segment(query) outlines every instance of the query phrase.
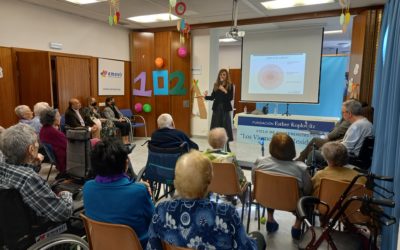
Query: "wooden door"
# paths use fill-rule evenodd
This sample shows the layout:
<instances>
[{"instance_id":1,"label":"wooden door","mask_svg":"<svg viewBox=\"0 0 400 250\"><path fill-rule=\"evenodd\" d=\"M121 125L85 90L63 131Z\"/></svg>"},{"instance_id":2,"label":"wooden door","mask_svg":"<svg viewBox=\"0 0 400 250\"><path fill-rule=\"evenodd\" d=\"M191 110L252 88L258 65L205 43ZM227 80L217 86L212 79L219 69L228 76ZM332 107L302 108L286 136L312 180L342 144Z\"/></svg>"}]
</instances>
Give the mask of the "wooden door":
<instances>
[{"instance_id":1,"label":"wooden door","mask_svg":"<svg viewBox=\"0 0 400 250\"><path fill-rule=\"evenodd\" d=\"M234 105L235 111L234 109L233 115L237 114L238 113L244 112L244 107L246 106L247 107L247 111L250 112L256 109L256 103L244 102L240 102L241 98L241 69L229 69L230 78L233 83L235 87L234 101Z\"/></svg>"},{"instance_id":2,"label":"wooden door","mask_svg":"<svg viewBox=\"0 0 400 250\"><path fill-rule=\"evenodd\" d=\"M11 48L6 48L0 47L0 91L1 95L0 102L0 125L6 128L16 123L17 122L17 118L14 112L14 108L17 106L18 94L18 89L14 81L13 73L12 52Z\"/></svg>"},{"instance_id":3,"label":"wooden door","mask_svg":"<svg viewBox=\"0 0 400 250\"><path fill-rule=\"evenodd\" d=\"M85 58L71 57L57 56L56 59L57 84L58 88L57 87L58 102L59 100L58 106L60 113L64 113L68 107L69 100L72 98L78 98L82 104L85 105L86 98L90 96L90 58Z\"/></svg>"},{"instance_id":4,"label":"wooden door","mask_svg":"<svg viewBox=\"0 0 400 250\"><path fill-rule=\"evenodd\" d=\"M49 103L52 107L53 103L52 99L53 100L51 80L51 70L49 52L17 52L18 81L19 83L19 103L24 104L30 106L33 110L33 105L38 102L42 102L43 101Z\"/></svg>"}]
</instances>

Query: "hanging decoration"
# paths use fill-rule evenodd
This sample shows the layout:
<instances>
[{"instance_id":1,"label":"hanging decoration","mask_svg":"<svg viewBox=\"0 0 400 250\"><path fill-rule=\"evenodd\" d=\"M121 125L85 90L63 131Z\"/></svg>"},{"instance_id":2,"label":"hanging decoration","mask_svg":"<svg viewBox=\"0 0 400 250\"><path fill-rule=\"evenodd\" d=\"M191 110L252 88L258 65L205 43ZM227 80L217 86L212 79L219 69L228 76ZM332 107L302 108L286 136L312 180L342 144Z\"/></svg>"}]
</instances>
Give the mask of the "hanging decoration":
<instances>
[{"instance_id":1,"label":"hanging decoration","mask_svg":"<svg viewBox=\"0 0 400 250\"><path fill-rule=\"evenodd\" d=\"M174 9L176 5L176 0L169 0L169 18L170 22L171 20L172 9Z\"/></svg>"},{"instance_id":2,"label":"hanging decoration","mask_svg":"<svg viewBox=\"0 0 400 250\"><path fill-rule=\"evenodd\" d=\"M177 15L181 16L185 13L186 9L186 4L183 2L178 2L180 3L176 3L175 7L175 11Z\"/></svg>"},{"instance_id":3,"label":"hanging decoration","mask_svg":"<svg viewBox=\"0 0 400 250\"><path fill-rule=\"evenodd\" d=\"M177 21L177 29L180 34L180 43L185 43L185 36L187 40L189 37L190 30L190 26L183 16L186 11L186 4L182 1L177 2L176 0L170 0L169 2L170 12L171 15L171 9L174 8L175 10L175 12L181 19Z\"/></svg>"},{"instance_id":4,"label":"hanging decoration","mask_svg":"<svg viewBox=\"0 0 400 250\"><path fill-rule=\"evenodd\" d=\"M344 34L347 30L347 27L350 22L351 18L350 11L349 12L350 6L350 4L351 0L339 0L339 5L341 6L342 10L341 14L339 18L339 22L342 27L342 30Z\"/></svg>"},{"instance_id":5,"label":"hanging decoration","mask_svg":"<svg viewBox=\"0 0 400 250\"><path fill-rule=\"evenodd\" d=\"M120 0L108 0L109 6L109 14L108 21L110 26L118 24L120 19L120 14L119 10Z\"/></svg>"}]
</instances>

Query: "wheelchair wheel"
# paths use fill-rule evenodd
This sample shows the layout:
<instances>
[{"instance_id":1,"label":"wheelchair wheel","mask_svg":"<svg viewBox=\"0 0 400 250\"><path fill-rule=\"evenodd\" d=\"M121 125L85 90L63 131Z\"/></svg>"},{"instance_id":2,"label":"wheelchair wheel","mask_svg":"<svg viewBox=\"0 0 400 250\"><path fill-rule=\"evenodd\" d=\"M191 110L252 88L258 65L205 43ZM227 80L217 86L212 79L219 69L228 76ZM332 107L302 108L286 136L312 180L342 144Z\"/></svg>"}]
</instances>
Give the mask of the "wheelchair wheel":
<instances>
[{"instance_id":1,"label":"wheelchair wheel","mask_svg":"<svg viewBox=\"0 0 400 250\"><path fill-rule=\"evenodd\" d=\"M71 234L62 234L42 240L29 247L28 250L45 250L50 249L54 250L63 249L74 249L89 250L89 246L88 243L81 238L75 235Z\"/></svg>"}]
</instances>

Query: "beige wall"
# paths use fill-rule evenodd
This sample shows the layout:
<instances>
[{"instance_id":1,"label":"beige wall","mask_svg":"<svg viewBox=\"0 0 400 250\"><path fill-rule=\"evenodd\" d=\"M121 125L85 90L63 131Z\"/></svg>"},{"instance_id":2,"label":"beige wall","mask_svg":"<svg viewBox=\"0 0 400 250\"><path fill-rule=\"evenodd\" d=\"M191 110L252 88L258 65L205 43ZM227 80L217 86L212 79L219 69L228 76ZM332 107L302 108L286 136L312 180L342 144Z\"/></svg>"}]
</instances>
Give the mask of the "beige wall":
<instances>
[{"instance_id":1,"label":"beige wall","mask_svg":"<svg viewBox=\"0 0 400 250\"><path fill-rule=\"evenodd\" d=\"M228 69L228 70L232 68L235 69L240 69L241 67L241 45L225 45L219 47L219 68L224 68Z\"/></svg>"},{"instance_id":2,"label":"beige wall","mask_svg":"<svg viewBox=\"0 0 400 250\"><path fill-rule=\"evenodd\" d=\"M0 46L9 47L25 48L41 50L52 51L49 47L49 42L57 42L63 44L63 50L54 50L54 51L66 53L84 55L129 61L129 30L118 27L110 27L106 21L107 13L104 14L105 21L101 22L86 18L77 16L27 3L17 0L0 0L0 14L1 18L0 27Z\"/></svg>"}]
</instances>

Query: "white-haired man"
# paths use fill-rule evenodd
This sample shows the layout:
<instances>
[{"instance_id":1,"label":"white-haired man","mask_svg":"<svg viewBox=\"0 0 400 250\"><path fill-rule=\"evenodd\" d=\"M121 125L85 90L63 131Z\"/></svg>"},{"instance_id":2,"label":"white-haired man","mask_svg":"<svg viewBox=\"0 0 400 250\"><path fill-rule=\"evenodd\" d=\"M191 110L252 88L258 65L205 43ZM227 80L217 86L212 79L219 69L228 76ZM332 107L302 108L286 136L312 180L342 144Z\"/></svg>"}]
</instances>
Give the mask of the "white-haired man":
<instances>
[{"instance_id":1,"label":"white-haired man","mask_svg":"<svg viewBox=\"0 0 400 250\"><path fill-rule=\"evenodd\" d=\"M157 120L158 128L151 136L151 142L154 146L162 148L172 148L179 147L183 142L187 143L189 149L194 149L198 150L199 149L198 145L194 142L183 132L179 130L175 129L174 121L170 114L164 113L159 116Z\"/></svg>"}]
</instances>

